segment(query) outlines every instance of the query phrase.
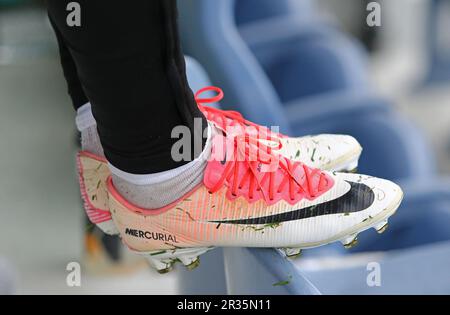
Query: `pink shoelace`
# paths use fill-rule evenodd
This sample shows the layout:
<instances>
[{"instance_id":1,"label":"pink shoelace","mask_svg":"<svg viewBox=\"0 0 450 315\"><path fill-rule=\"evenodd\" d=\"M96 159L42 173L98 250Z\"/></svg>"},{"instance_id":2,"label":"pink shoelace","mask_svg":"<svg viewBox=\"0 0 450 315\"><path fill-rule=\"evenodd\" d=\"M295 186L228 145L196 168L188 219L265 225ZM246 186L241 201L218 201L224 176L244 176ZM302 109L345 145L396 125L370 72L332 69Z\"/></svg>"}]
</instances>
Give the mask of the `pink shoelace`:
<instances>
[{"instance_id":1,"label":"pink shoelace","mask_svg":"<svg viewBox=\"0 0 450 315\"><path fill-rule=\"evenodd\" d=\"M250 127L257 131L256 138L276 142L280 150L282 145L279 139L287 137L281 134L273 132L268 128L254 123L245 119L238 111L228 111L222 110L205 105L219 102L223 99L224 95L223 91L219 87L209 86L200 90L194 95L199 108L209 121L215 122L216 126L226 132L229 127L240 127L243 131L243 133L250 133L248 131ZM200 97L207 92L216 92L215 96L207 98Z\"/></svg>"},{"instance_id":2,"label":"pink shoelace","mask_svg":"<svg viewBox=\"0 0 450 315\"><path fill-rule=\"evenodd\" d=\"M262 198L269 204L273 204L282 199L291 204L296 203L304 198L312 200L331 188L333 181L329 176L317 169L313 169L300 162L293 161L272 151L275 149L260 142L259 135L251 135L246 132L227 137L226 141L232 141L227 147L227 160L222 174L219 180L209 190L213 193L221 189L226 183L233 199L243 195L252 203ZM233 111L225 111L201 105L220 101L224 97L221 89L214 87L208 87L199 91L196 95L196 99L202 112L206 114L208 120L213 120L224 132L231 125L237 124L243 127L250 126L254 127L265 136L269 136L271 141L276 141L280 137L266 128L257 125L244 119L241 114ZM200 98L201 94L213 90L219 94L210 98Z\"/></svg>"}]
</instances>

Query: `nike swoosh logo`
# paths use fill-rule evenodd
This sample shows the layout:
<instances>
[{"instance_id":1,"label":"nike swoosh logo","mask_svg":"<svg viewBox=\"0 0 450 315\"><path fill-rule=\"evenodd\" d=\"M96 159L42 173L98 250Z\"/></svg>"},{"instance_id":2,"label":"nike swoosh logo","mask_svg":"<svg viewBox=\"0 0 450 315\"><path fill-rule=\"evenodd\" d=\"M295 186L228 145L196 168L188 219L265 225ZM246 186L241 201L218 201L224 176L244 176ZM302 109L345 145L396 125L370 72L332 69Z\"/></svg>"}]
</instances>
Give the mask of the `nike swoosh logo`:
<instances>
[{"instance_id":1,"label":"nike swoosh logo","mask_svg":"<svg viewBox=\"0 0 450 315\"><path fill-rule=\"evenodd\" d=\"M352 186L349 191L340 197L320 204L288 212L263 217L243 219L223 221L211 221L211 223L232 224L254 225L263 224L271 224L304 219L313 217L317 217L326 215L344 213L352 213L362 211L370 207L373 203L375 199L375 195L371 188L364 184L346 181Z\"/></svg>"}]
</instances>

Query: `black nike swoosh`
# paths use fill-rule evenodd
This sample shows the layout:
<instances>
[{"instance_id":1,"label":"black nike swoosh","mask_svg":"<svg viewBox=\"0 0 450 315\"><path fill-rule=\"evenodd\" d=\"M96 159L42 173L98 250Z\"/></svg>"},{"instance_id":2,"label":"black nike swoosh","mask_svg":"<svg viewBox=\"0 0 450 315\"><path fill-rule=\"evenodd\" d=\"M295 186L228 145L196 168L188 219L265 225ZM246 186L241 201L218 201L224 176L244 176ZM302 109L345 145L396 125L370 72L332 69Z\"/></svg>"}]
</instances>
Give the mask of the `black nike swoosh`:
<instances>
[{"instance_id":1,"label":"black nike swoosh","mask_svg":"<svg viewBox=\"0 0 450 315\"><path fill-rule=\"evenodd\" d=\"M297 220L333 214L346 213L352 213L362 211L366 209L372 205L375 199L375 195L371 188L362 183L348 182L351 186L350 190L345 194L338 198L316 205L288 212L263 217L243 219L223 221L211 221L212 223L231 224L257 225L260 224L271 224Z\"/></svg>"}]
</instances>

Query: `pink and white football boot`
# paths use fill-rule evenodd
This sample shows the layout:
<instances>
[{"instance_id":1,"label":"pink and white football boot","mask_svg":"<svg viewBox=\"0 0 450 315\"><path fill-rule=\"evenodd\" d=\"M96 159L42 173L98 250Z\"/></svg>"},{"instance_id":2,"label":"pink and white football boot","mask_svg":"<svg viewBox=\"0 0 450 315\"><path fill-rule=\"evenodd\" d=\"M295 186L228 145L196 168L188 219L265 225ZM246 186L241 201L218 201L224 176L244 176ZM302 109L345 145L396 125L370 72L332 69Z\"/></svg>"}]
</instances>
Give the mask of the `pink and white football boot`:
<instances>
[{"instance_id":1,"label":"pink and white football boot","mask_svg":"<svg viewBox=\"0 0 450 315\"><path fill-rule=\"evenodd\" d=\"M385 227L388 219L399 207L403 194L399 186L389 181L367 176L320 171L276 153L271 147L263 144L257 139L248 135L233 135L219 134L212 139L212 157L205 171L203 183L172 204L160 209L145 209L132 205L119 194L108 174L105 161L84 152L80 153L78 157L82 192L91 220L107 232L120 233L123 241L131 250L148 258L151 265L162 273L170 271L174 263L179 261L190 269L198 265L200 255L216 247L267 247L284 248L287 256L296 255L301 249L315 247L340 240L346 246L352 246L359 232L372 228L382 231Z\"/></svg>"},{"instance_id":2,"label":"pink and white football boot","mask_svg":"<svg viewBox=\"0 0 450 315\"><path fill-rule=\"evenodd\" d=\"M284 135L270 131L269 129L246 120L236 111L224 111L203 105L219 102L223 97L223 91L216 87L207 87L196 92L196 98L199 108L205 115L210 123L213 123L215 127L225 132L230 131L234 134L250 134L266 145L272 147L274 151L293 161L304 163L313 168L331 171L347 171L352 172L356 170L362 149L358 142L352 136L338 135L326 135L308 136L296 138L290 138ZM110 173L105 158L86 152L81 152L78 158L79 180L85 208L89 218L103 231L108 234L119 234L109 216L106 181ZM200 97L209 92L213 92L217 94L209 99Z\"/></svg>"}]
</instances>

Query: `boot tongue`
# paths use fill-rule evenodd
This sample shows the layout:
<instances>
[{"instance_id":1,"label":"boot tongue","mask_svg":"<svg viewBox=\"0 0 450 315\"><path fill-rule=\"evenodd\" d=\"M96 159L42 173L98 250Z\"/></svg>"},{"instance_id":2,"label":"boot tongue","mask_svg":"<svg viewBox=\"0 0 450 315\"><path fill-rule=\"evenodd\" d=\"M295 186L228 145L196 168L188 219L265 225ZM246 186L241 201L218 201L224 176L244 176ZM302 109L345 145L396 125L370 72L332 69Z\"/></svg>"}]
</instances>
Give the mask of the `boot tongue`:
<instances>
[{"instance_id":1,"label":"boot tongue","mask_svg":"<svg viewBox=\"0 0 450 315\"><path fill-rule=\"evenodd\" d=\"M204 181L204 185L209 189L214 188L221 179L229 162L232 163L231 159L232 155L232 151L227 154L227 148L229 149L231 148L227 147L226 137L221 134L218 134L213 137L212 142L212 149L210 159L205 170Z\"/></svg>"}]
</instances>

